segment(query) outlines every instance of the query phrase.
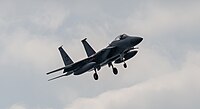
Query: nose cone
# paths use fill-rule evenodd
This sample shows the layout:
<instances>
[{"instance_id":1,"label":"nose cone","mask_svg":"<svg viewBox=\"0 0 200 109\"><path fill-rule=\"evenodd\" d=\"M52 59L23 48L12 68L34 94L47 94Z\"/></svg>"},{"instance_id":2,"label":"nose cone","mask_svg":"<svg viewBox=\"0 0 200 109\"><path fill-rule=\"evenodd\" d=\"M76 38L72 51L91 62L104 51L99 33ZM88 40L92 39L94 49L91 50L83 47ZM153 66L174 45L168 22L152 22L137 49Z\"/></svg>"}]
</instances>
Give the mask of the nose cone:
<instances>
[{"instance_id":1,"label":"nose cone","mask_svg":"<svg viewBox=\"0 0 200 109\"><path fill-rule=\"evenodd\" d=\"M133 45L134 46L140 43L143 39L142 37L133 37L132 41L131 42Z\"/></svg>"},{"instance_id":2,"label":"nose cone","mask_svg":"<svg viewBox=\"0 0 200 109\"><path fill-rule=\"evenodd\" d=\"M137 37L138 43L139 43L144 39L142 37Z\"/></svg>"}]
</instances>

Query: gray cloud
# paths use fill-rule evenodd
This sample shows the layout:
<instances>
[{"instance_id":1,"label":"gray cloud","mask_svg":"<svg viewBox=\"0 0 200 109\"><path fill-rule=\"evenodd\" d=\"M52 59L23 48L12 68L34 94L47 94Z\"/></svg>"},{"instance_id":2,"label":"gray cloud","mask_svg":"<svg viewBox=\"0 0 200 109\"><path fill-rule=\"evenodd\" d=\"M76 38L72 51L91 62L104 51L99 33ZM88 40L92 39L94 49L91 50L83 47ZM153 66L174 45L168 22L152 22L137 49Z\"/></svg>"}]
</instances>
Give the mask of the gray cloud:
<instances>
[{"instance_id":1,"label":"gray cloud","mask_svg":"<svg viewBox=\"0 0 200 109\"><path fill-rule=\"evenodd\" d=\"M114 106L131 108L135 107L146 108L177 108L182 106L181 103L184 103L186 107L198 108L199 106L196 102L198 98L199 87L197 77L198 77L199 65L199 42L199 16L198 12L199 8L199 1L193 1L184 2L176 1L163 1L159 0L149 1L138 1L138 0L123 2L125 1L83 1L73 0L75 1L53 0L48 1L8 0L0 0L0 47L1 51L0 60L1 73L0 82L1 91L0 96L1 108L22 109L27 108L29 109L34 108L45 109L52 108L57 109L68 108L79 108L76 104L85 105L93 103L99 105L99 108L118 108ZM86 57L80 42L84 37L88 37L88 40L95 49L98 50L106 46L116 36L123 33L131 35L139 35L145 38L140 46L139 54L133 59L128 62L128 69L124 70L121 65L116 65L119 69L120 73L116 77L112 74L111 69L103 68L99 73L100 77L100 81L94 81L91 72L77 77L73 76L64 78L51 82L46 82L49 77L45 76L45 72L64 65L57 50L58 46L63 45L66 50L72 58L76 61ZM186 98L190 98L185 100L180 98Z\"/></svg>"},{"instance_id":2,"label":"gray cloud","mask_svg":"<svg viewBox=\"0 0 200 109\"><path fill-rule=\"evenodd\" d=\"M170 108L174 109L181 108L191 108L198 109L200 106L198 102L199 100L199 96L198 92L200 91L199 79L197 78L200 76L198 72L199 72L199 62L198 62L200 58L199 56L199 52L194 52L188 54L186 61L182 66L183 67L179 70L159 77L154 78L132 86L127 88L123 88L118 90L113 90L105 92L95 97L91 98L80 98L75 101L72 105L66 107L65 109L80 109L89 108L86 106L89 106L93 108L102 109L111 109L115 108L117 109L126 108L130 109L134 108L147 109L159 109L161 108L166 109Z\"/></svg>"}]
</instances>

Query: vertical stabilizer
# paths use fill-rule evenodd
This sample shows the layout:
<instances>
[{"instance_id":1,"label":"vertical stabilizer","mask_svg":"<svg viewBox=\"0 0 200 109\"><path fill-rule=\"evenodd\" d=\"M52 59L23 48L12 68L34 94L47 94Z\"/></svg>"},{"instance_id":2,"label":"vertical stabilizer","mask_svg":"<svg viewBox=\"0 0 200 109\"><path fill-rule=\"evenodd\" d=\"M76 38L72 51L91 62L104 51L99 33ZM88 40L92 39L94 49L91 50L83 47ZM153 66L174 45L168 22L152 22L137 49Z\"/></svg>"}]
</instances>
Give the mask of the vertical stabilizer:
<instances>
[{"instance_id":1,"label":"vertical stabilizer","mask_svg":"<svg viewBox=\"0 0 200 109\"><path fill-rule=\"evenodd\" d=\"M88 38L86 38L81 41L85 49L87 56L89 57L97 52L94 51L94 50L89 44L86 40Z\"/></svg>"},{"instance_id":2,"label":"vertical stabilizer","mask_svg":"<svg viewBox=\"0 0 200 109\"><path fill-rule=\"evenodd\" d=\"M59 49L61 56L65 65L66 66L73 63L73 61L72 60L64 50L61 45L58 49Z\"/></svg>"}]
</instances>

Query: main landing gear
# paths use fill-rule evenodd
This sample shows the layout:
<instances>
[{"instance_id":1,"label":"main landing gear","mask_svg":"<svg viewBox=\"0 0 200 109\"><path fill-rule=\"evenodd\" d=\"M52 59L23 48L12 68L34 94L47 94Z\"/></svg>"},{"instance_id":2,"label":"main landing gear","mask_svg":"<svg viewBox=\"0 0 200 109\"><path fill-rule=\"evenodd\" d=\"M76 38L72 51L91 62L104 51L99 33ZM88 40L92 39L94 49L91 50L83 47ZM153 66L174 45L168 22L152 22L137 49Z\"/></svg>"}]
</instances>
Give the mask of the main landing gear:
<instances>
[{"instance_id":1,"label":"main landing gear","mask_svg":"<svg viewBox=\"0 0 200 109\"><path fill-rule=\"evenodd\" d=\"M94 73L93 76L95 80L98 80L98 74L96 73Z\"/></svg>"},{"instance_id":2,"label":"main landing gear","mask_svg":"<svg viewBox=\"0 0 200 109\"><path fill-rule=\"evenodd\" d=\"M109 62L108 66L110 67L111 66L114 74L117 75L118 73L117 67L116 69L111 62L110 64Z\"/></svg>"},{"instance_id":3,"label":"main landing gear","mask_svg":"<svg viewBox=\"0 0 200 109\"><path fill-rule=\"evenodd\" d=\"M98 80L98 75L96 69L97 68L94 69L95 73L93 75L94 79L97 80Z\"/></svg>"},{"instance_id":4,"label":"main landing gear","mask_svg":"<svg viewBox=\"0 0 200 109\"><path fill-rule=\"evenodd\" d=\"M118 73L118 71L116 67L114 67L112 63L109 63L108 66L111 67L112 67L113 74L117 75ZM95 73L93 74L93 78L96 80L98 80L99 76L98 78L97 70L100 70L95 68L94 69ZM124 68L127 68L127 65L124 61Z\"/></svg>"},{"instance_id":5,"label":"main landing gear","mask_svg":"<svg viewBox=\"0 0 200 109\"><path fill-rule=\"evenodd\" d=\"M118 72L117 68L113 68L113 72L116 76L118 73Z\"/></svg>"}]
</instances>

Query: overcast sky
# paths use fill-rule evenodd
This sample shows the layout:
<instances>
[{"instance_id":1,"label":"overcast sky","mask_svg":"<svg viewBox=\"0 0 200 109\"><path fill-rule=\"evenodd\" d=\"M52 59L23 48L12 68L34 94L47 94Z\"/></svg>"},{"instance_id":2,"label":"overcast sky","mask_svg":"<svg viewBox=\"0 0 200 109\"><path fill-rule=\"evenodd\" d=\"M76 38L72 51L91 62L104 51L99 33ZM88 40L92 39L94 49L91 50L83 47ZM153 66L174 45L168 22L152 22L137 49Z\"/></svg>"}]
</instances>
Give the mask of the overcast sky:
<instances>
[{"instance_id":1,"label":"overcast sky","mask_svg":"<svg viewBox=\"0 0 200 109\"><path fill-rule=\"evenodd\" d=\"M126 0L69 0L0 0L0 95L0 109L200 109L200 42L200 29L200 16L199 12L200 8L200 2L196 0L181 1L179 0ZM89 72L79 76L71 76L48 82L48 79L57 75L48 76L44 73L63 66L64 65L57 49L61 44L75 62L86 57L85 52L81 44L80 40L87 37L89 42L94 48L97 51L105 47L117 36L124 33L131 35L143 36L144 40L139 46L139 53L132 59L127 62L128 68L124 69L122 65L116 65L119 71L119 75L114 75L111 69L106 66L99 73L99 81L93 80L93 72Z\"/></svg>"}]
</instances>

